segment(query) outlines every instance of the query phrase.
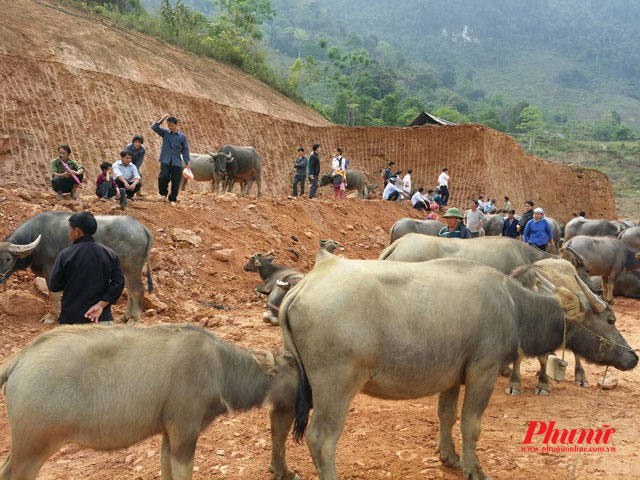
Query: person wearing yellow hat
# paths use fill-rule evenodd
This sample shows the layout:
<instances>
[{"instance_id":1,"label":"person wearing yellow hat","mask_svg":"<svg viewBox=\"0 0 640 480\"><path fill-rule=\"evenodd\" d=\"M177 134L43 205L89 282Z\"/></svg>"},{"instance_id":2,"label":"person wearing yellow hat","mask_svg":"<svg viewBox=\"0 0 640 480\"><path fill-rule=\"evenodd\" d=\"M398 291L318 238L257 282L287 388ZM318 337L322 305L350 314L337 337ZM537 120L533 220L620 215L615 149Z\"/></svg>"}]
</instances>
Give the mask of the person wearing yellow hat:
<instances>
[{"instance_id":1,"label":"person wearing yellow hat","mask_svg":"<svg viewBox=\"0 0 640 480\"><path fill-rule=\"evenodd\" d=\"M464 224L462 220L463 216L461 212L458 208L453 207L448 209L446 213L443 216L446 226L441 229L439 233L439 237L468 239L472 238L471 232Z\"/></svg>"}]
</instances>

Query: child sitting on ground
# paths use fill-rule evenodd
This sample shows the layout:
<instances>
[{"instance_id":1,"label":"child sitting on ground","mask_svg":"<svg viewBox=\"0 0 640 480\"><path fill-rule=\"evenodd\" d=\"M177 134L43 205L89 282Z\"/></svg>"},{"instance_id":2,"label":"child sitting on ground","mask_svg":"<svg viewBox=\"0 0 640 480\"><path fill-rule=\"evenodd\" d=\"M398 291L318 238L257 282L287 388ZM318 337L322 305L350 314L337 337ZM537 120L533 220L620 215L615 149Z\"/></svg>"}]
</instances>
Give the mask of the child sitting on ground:
<instances>
[{"instance_id":1,"label":"child sitting on ground","mask_svg":"<svg viewBox=\"0 0 640 480\"><path fill-rule=\"evenodd\" d=\"M112 164L106 161L101 163L100 167L102 172L98 176L96 182L96 195L103 201L113 197L120 201L121 208L123 209L127 206L127 202L124 188L118 188L114 178L113 177Z\"/></svg>"}]
</instances>

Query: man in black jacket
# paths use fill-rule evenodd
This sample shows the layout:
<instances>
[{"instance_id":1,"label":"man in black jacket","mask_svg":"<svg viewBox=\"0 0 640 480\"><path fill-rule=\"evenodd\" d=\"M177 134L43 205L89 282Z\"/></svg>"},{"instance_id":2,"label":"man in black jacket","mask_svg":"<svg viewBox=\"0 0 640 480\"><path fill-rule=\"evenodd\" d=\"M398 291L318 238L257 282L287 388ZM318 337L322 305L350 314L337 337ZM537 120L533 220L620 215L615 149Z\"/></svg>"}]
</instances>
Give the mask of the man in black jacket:
<instances>
[{"instance_id":1,"label":"man in black jacket","mask_svg":"<svg viewBox=\"0 0 640 480\"><path fill-rule=\"evenodd\" d=\"M63 292L59 324L70 324L113 321L110 305L116 303L124 288L124 277L117 254L109 248L95 241L92 235L97 231L97 222L91 212L82 211L69 216L69 236L73 243L58 254L48 285L52 292Z\"/></svg>"},{"instance_id":2,"label":"man in black jacket","mask_svg":"<svg viewBox=\"0 0 640 480\"><path fill-rule=\"evenodd\" d=\"M318 150L321 144L314 144L312 148L312 152L309 157L308 164L308 177L310 184L309 199L316 197L316 191L318 186L318 182L320 171L320 160Z\"/></svg>"}]
</instances>

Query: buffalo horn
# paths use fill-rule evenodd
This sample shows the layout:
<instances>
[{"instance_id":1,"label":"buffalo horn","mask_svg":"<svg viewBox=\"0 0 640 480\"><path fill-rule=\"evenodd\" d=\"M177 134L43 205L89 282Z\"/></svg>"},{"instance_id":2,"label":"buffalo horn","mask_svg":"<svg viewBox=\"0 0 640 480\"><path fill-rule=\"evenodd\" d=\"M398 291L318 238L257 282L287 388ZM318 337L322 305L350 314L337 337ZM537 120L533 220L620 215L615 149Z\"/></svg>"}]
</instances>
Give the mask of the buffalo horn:
<instances>
[{"instance_id":1,"label":"buffalo horn","mask_svg":"<svg viewBox=\"0 0 640 480\"><path fill-rule=\"evenodd\" d=\"M30 255L37 246L41 239L41 235L37 235L39 236L32 242L28 244L22 245L14 244L10 243L8 247L8 252L12 254L17 257L26 257Z\"/></svg>"},{"instance_id":2,"label":"buffalo horn","mask_svg":"<svg viewBox=\"0 0 640 480\"><path fill-rule=\"evenodd\" d=\"M536 277L543 287L553 293L557 290L557 287L538 271L536 269L535 273Z\"/></svg>"},{"instance_id":3,"label":"buffalo horn","mask_svg":"<svg viewBox=\"0 0 640 480\"><path fill-rule=\"evenodd\" d=\"M581 278L575 273L574 277L580 286L583 292L587 298L593 309L598 313L602 313L608 306L603 300L593 293Z\"/></svg>"}]
</instances>

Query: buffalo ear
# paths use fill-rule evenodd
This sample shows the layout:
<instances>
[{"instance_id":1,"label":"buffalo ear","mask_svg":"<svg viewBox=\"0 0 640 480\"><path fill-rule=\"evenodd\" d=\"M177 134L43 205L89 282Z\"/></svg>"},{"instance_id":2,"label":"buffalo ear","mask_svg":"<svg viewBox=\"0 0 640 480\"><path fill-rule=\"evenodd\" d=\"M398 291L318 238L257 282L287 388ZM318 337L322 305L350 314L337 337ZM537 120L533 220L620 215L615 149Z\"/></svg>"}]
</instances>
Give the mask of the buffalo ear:
<instances>
[{"instance_id":1,"label":"buffalo ear","mask_svg":"<svg viewBox=\"0 0 640 480\"><path fill-rule=\"evenodd\" d=\"M272 353L267 350L263 349L253 349L251 352L252 357L258 364L261 368L265 374L272 376L277 373L277 369L275 363L275 359Z\"/></svg>"},{"instance_id":2,"label":"buffalo ear","mask_svg":"<svg viewBox=\"0 0 640 480\"><path fill-rule=\"evenodd\" d=\"M556 298L560 301L562 307L566 318L568 322L574 321L581 324L583 317L582 306L579 297L564 287L559 287L555 293Z\"/></svg>"}]
</instances>

